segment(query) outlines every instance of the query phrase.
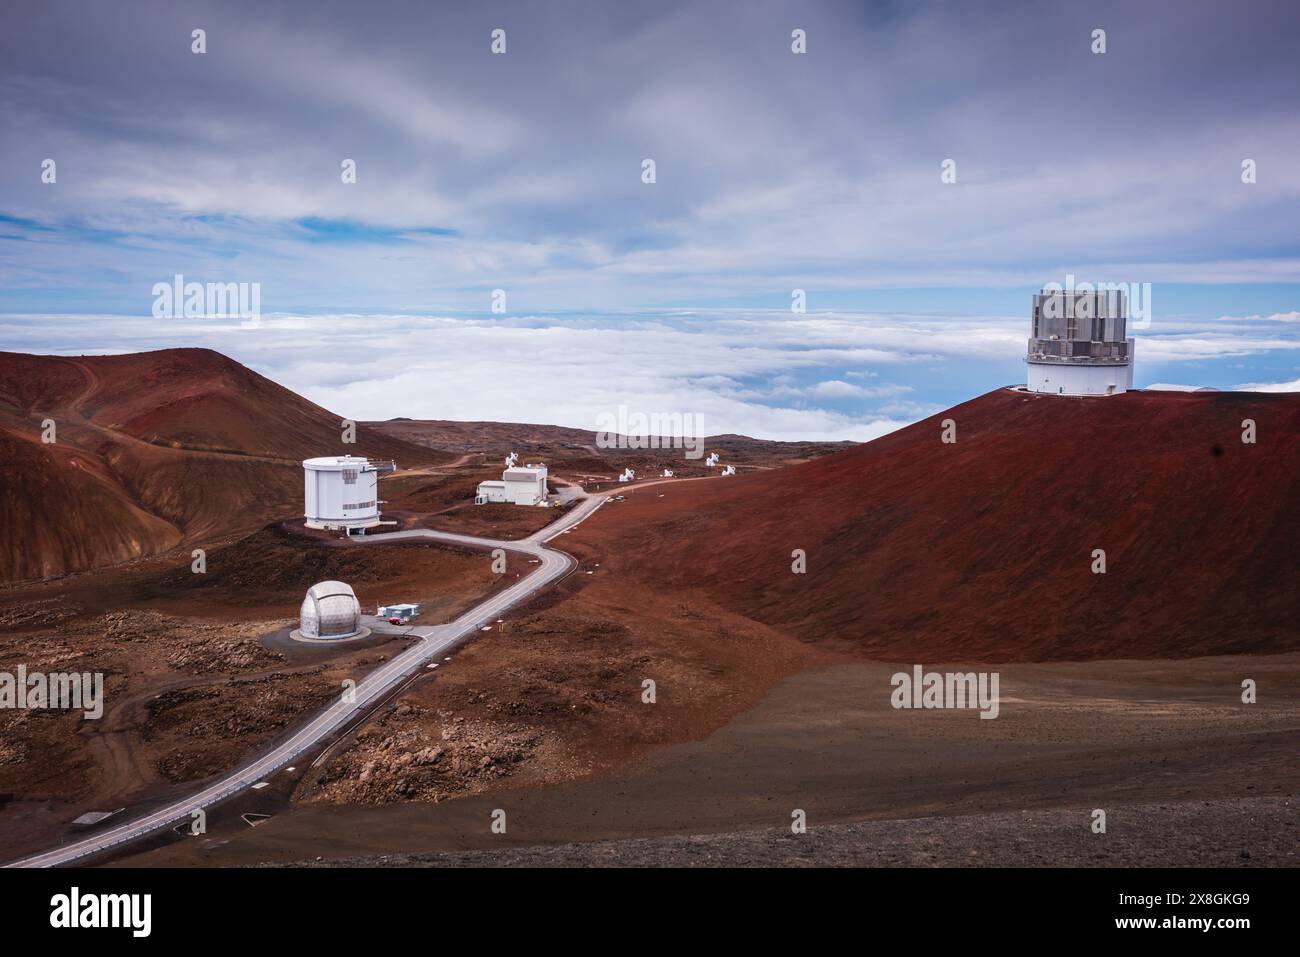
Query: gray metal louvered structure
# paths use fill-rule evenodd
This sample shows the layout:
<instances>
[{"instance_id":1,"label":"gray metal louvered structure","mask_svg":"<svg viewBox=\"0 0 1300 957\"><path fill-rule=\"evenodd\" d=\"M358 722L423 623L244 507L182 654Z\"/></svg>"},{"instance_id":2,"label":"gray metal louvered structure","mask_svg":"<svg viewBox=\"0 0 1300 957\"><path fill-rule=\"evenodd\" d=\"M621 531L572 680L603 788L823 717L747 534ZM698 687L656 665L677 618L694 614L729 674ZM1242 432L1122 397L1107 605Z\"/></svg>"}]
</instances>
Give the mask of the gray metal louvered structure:
<instances>
[{"instance_id":1,"label":"gray metal louvered structure","mask_svg":"<svg viewBox=\"0 0 1300 957\"><path fill-rule=\"evenodd\" d=\"M1135 341L1127 336L1127 295L1123 288L1088 288L1047 288L1033 296L1031 331L1026 358L1028 364L1027 391L1075 396L1112 395L1132 389Z\"/></svg>"},{"instance_id":2,"label":"gray metal louvered structure","mask_svg":"<svg viewBox=\"0 0 1300 957\"><path fill-rule=\"evenodd\" d=\"M338 581L325 581L312 586L308 591L301 606L300 623L300 633L302 637L316 639L334 639L351 637L361 632L361 611L358 599L350 586Z\"/></svg>"}]
</instances>

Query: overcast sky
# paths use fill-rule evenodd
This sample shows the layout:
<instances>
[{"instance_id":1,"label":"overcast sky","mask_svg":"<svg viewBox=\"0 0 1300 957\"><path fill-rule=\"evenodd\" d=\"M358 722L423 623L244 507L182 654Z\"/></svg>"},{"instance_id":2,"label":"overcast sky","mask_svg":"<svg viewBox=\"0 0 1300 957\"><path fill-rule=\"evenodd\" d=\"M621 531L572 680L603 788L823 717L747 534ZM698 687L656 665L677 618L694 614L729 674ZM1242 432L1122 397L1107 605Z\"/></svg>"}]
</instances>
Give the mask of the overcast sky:
<instances>
[{"instance_id":1,"label":"overcast sky","mask_svg":"<svg viewBox=\"0 0 1300 957\"><path fill-rule=\"evenodd\" d=\"M303 3L43 2L10 11L0 38L0 311L0 347L64 353L211 344L348 415L526 418L590 427L597 412L626 401L713 414L717 431L864 437L1008 381L1020 381L1030 293L1064 279L1154 284L1155 317L1138 348L1138 384L1277 385L1299 381L1296 312L1300 307L1300 5L1293 2L947 3ZM178 274L199 282L259 282L266 325L246 332L188 319L150 319L154 284ZM536 381L564 383L566 394L538 402ZM808 316L790 316L794 288L807 290ZM506 313L489 313L491 290L505 290ZM793 29L806 30L807 53L791 53ZM495 389L471 402L464 389L491 380ZM191 53L193 29L206 30L206 54ZM491 53L493 29L505 29L506 53ZM56 161L57 182L42 183L43 160ZM1091 52L1096 28L1106 30L1106 53ZM345 159L356 161L356 183L341 182ZM940 182L943 161L955 162L956 183ZM656 183L642 182L643 160L655 160ZM1257 182L1242 183L1244 160L1254 160Z\"/></svg>"}]
</instances>

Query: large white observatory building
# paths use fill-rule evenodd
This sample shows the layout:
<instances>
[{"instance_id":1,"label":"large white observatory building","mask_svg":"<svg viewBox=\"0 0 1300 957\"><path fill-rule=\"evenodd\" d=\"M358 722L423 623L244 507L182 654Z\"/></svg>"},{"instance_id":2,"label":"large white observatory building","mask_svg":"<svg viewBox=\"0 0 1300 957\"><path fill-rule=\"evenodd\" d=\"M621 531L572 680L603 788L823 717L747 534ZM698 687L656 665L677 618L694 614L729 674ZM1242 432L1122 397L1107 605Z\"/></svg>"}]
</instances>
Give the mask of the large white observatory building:
<instances>
[{"instance_id":1,"label":"large white observatory building","mask_svg":"<svg viewBox=\"0 0 1300 957\"><path fill-rule=\"evenodd\" d=\"M340 581L325 581L313 585L307 592L300 610L300 628L293 636L311 640L343 639L357 636L363 633L360 604L351 587Z\"/></svg>"},{"instance_id":2,"label":"large white observatory building","mask_svg":"<svg viewBox=\"0 0 1300 957\"><path fill-rule=\"evenodd\" d=\"M380 474L395 471L393 462L372 462L364 457L344 455L321 457L303 460L306 527L321 529L343 529L349 534L380 524L377 493L377 481Z\"/></svg>"},{"instance_id":3,"label":"large white observatory building","mask_svg":"<svg viewBox=\"0 0 1300 957\"><path fill-rule=\"evenodd\" d=\"M1108 289L1089 290L1069 289L1051 291L1046 290L1033 296L1033 308L1027 357L1028 369L1027 390L1032 392L1074 396L1098 396L1122 393L1132 388L1133 376L1134 340L1126 337L1126 297L1122 290Z\"/></svg>"}]
</instances>

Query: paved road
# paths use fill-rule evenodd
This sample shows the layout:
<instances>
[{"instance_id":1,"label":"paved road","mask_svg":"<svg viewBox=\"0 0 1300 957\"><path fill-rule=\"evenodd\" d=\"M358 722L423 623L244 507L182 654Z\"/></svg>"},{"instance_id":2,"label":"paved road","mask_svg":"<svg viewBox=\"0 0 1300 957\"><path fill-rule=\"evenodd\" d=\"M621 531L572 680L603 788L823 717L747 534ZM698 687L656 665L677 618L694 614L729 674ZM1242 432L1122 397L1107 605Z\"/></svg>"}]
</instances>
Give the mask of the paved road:
<instances>
[{"instance_id":1,"label":"paved road","mask_svg":"<svg viewBox=\"0 0 1300 957\"><path fill-rule=\"evenodd\" d=\"M289 738L269 752L199 792L160 809L77 842L17 861L8 867L49 867L65 864L135 840L167 826L191 820L194 811L208 807L258 783L320 743L455 644L493 622L506 611L543 590L568 572L574 563L568 555L546 547L546 542L577 526L605 502L605 496L587 497L553 524L527 538L515 541L502 541L429 530L415 530L372 535L356 540L371 543L422 537L482 548L503 548L532 555L540 560L534 571L447 624L412 628L411 633L421 639L357 683L352 700L340 699L322 711Z\"/></svg>"}]
</instances>

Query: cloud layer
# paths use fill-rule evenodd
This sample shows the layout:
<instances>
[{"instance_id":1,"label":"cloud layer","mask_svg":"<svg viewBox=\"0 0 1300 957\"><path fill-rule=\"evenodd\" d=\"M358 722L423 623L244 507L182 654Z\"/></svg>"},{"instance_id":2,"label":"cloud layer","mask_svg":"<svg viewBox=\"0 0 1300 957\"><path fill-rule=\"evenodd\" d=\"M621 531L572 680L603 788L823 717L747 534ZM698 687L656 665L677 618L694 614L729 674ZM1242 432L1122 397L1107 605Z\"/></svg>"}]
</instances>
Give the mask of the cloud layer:
<instances>
[{"instance_id":1,"label":"cloud layer","mask_svg":"<svg viewBox=\"0 0 1300 957\"><path fill-rule=\"evenodd\" d=\"M427 418L543 423L595 429L600 413L616 414L620 404L639 412L699 416L709 434L734 432L776 439L867 440L1001 385L1023 382L1027 319L1016 317L939 318L930 316L828 313L801 316L753 311L698 312L677 310L618 314L533 315L485 319L442 316L354 315L275 315L263 317L257 328L242 328L237 321L99 316L0 317L0 342L14 350L81 354L199 345L219 350L332 410L356 419ZM1240 381L1242 368L1281 370L1282 390L1300 368L1300 331L1293 323L1277 334L1252 331L1268 322L1245 322L1237 336L1201 330L1216 323L1191 323L1145 334L1138 339L1137 385L1173 378L1226 389Z\"/></svg>"}]
</instances>

